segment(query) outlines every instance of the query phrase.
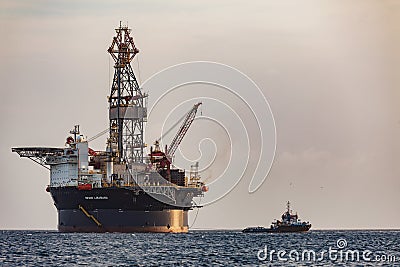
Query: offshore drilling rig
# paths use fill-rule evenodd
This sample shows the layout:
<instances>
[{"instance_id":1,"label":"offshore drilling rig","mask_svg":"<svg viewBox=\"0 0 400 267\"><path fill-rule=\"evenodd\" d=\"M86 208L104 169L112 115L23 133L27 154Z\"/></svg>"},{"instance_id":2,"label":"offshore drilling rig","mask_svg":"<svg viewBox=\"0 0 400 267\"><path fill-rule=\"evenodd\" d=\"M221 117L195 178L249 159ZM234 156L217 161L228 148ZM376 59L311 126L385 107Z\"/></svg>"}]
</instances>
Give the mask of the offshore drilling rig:
<instances>
[{"instance_id":1,"label":"offshore drilling rig","mask_svg":"<svg viewBox=\"0 0 400 267\"><path fill-rule=\"evenodd\" d=\"M12 148L19 156L28 158L50 170L50 183L46 189L51 195L58 212L58 229L62 232L188 232L188 211L196 207L192 197L201 197L208 189L198 175L198 164L193 165L188 176L185 171L173 167L172 162L174 154L195 118L200 103L196 103L190 111L181 118L182 123L171 144L162 151L160 147L160 139L156 140L148 155L145 155L144 126L147 121L147 94L143 93L136 79L131 63L135 56L139 51L135 45L130 29L120 24L108 50L115 63L113 80L109 98L109 128L90 139L86 139L81 133L78 124L71 130L64 147L30 147ZM89 142L106 133L109 133L105 151L95 151L89 147Z\"/></svg>"}]
</instances>

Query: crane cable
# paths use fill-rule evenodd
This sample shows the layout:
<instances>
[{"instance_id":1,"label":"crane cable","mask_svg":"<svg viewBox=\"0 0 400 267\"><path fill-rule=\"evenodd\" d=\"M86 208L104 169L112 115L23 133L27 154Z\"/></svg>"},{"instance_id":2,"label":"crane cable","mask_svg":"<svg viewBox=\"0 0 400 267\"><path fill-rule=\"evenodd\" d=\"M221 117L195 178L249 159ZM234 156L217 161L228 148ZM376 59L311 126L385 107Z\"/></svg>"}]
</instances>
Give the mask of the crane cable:
<instances>
[{"instance_id":1,"label":"crane cable","mask_svg":"<svg viewBox=\"0 0 400 267\"><path fill-rule=\"evenodd\" d=\"M178 124L184 120L188 113L185 114L176 122L163 134L155 141L159 141L157 142L161 141L161 139L171 132Z\"/></svg>"},{"instance_id":2,"label":"crane cable","mask_svg":"<svg viewBox=\"0 0 400 267\"><path fill-rule=\"evenodd\" d=\"M92 137L87 140L89 142L94 140L100 137L108 132L109 132L109 128L108 128L104 130Z\"/></svg>"}]
</instances>

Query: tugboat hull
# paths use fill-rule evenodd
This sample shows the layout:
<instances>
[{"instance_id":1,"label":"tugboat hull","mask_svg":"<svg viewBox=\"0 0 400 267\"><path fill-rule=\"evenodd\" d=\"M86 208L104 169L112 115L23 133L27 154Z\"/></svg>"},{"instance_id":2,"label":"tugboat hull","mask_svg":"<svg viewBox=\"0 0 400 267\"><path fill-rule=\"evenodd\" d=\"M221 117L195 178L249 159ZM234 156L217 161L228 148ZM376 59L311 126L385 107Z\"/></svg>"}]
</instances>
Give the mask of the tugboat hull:
<instances>
[{"instance_id":1,"label":"tugboat hull","mask_svg":"<svg viewBox=\"0 0 400 267\"><path fill-rule=\"evenodd\" d=\"M268 233L284 233L301 232L308 232L311 227L311 225L303 225L301 226L280 226L277 228L267 228L266 231Z\"/></svg>"},{"instance_id":2,"label":"tugboat hull","mask_svg":"<svg viewBox=\"0 0 400 267\"><path fill-rule=\"evenodd\" d=\"M245 233L283 233L302 232L308 232L311 227L310 223L309 225L293 226L280 226L276 228L255 227L249 227L243 230L242 232Z\"/></svg>"}]
</instances>

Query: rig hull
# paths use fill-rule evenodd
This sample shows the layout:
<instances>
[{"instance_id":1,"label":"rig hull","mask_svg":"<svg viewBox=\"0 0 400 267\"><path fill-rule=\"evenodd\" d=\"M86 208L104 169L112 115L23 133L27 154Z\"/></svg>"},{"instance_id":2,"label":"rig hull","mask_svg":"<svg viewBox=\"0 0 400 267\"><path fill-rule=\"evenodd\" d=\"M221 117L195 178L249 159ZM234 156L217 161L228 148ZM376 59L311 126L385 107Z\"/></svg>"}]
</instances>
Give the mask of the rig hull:
<instances>
[{"instance_id":1,"label":"rig hull","mask_svg":"<svg viewBox=\"0 0 400 267\"><path fill-rule=\"evenodd\" d=\"M96 220L102 224L98 226L92 219L87 216L79 209L75 209L71 210L58 210L58 217L59 221L58 228L60 232L143 232L149 232L166 233L170 232L175 233L184 233L188 232L188 216L187 211L179 210L148 211L123 211L118 209L88 210L87 212L96 218Z\"/></svg>"},{"instance_id":2,"label":"rig hull","mask_svg":"<svg viewBox=\"0 0 400 267\"><path fill-rule=\"evenodd\" d=\"M133 189L113 187L88 190L80 190L75 187L66 187L62 188L49 188L51 194L58 212L58 230L61 232L133 232L184 233L188 232L188 211L191 207L179 207L166 204L155 199L139 189Z\"/></svg>"}]
</instances>

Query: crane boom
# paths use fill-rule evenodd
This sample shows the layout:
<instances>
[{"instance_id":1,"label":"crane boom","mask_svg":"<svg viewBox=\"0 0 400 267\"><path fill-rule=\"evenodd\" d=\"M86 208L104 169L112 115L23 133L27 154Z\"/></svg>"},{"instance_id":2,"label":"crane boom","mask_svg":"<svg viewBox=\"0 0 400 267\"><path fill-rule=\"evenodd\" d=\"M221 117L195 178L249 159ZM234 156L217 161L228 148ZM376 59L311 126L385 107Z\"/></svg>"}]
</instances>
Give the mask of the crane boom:
<instances>
[{"instance_id":1,"label":"crane boom","mask_svg":"<svg viewBox=\"0 0 400 267\"><path fill-rule=\"evenodd\" d=\"M200 103L195 104L192 109L188 112L183 123L182 124L170 145L168 151L166 151L167 155L172 158L186 133L191 125L196 115L198 108L202 103L203 102L198 102Z\"/></svg>"}]
</instances>

